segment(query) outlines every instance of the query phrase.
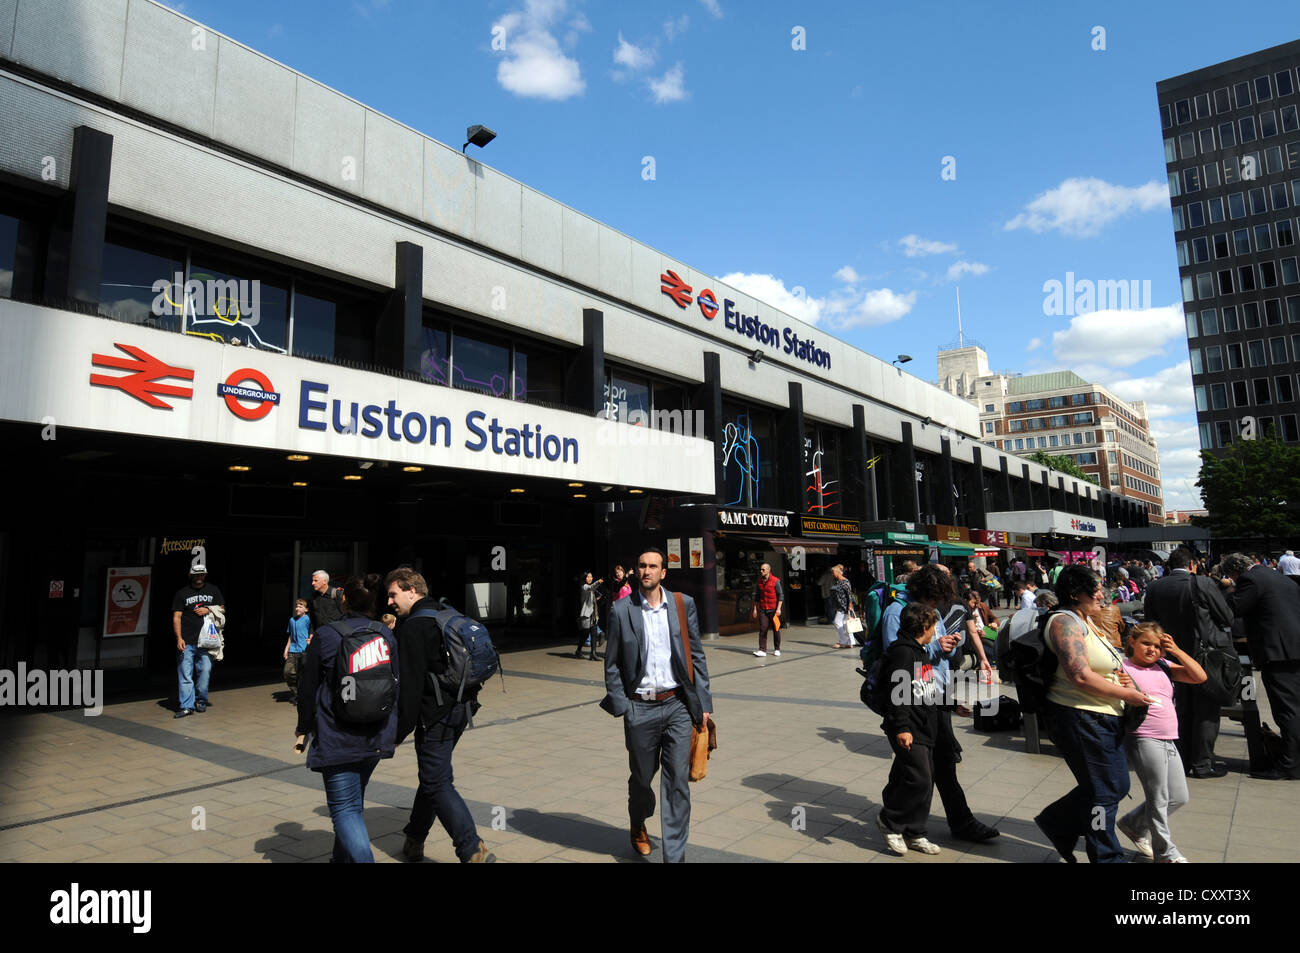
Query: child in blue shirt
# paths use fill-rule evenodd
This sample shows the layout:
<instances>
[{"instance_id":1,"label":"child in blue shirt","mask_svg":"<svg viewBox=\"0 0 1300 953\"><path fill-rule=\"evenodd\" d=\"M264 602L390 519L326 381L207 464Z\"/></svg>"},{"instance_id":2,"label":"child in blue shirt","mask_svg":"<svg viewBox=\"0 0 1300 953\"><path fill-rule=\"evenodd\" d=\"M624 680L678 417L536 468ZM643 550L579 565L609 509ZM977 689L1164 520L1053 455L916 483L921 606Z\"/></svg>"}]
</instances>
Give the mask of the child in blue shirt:
<instances>
[{"instance_id":1,"label":"child in blue shirt","mask_svg":"<svg viewBox=\"0 0 1300 953\"><path fill-rule=\"evenodd\" d=\"M287 630L288 636L284 652L284 676L290 692L290 704L296 704L300 670L303 658L311 632L307 600L297 599L293 615L289 620Z\"/></svg>"}]
</instances>

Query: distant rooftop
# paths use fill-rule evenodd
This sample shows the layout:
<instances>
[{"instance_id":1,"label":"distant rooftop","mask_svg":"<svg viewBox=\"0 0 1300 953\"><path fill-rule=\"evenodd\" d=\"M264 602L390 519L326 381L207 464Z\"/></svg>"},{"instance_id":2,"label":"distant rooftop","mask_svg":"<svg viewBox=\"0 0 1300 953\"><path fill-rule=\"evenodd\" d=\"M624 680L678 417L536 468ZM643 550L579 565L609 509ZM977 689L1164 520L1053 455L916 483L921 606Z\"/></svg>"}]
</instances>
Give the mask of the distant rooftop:
<instances>
[{"instance_id":1,"label":"distant rooftop","mask_svg":"<svg viewBox=\"0 0 1300 953\"><path fill-rule=\"evenodd\" d=\"M1021 376L1008 381L1007 395L1020 395L1060 389L1091 387L1089 383L1073 372L1068 370Z\"/></svg>"}]
</instances>

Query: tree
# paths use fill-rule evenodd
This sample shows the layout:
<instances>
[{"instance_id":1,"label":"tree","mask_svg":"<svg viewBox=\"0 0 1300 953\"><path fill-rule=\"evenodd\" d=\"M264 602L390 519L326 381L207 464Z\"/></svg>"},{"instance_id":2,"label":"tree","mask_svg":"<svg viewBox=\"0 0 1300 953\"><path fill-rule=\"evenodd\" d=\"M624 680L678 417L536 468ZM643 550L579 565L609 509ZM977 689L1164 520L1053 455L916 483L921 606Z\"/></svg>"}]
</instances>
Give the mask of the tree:
<instances>
[{"instance_id":1,"label":"tree","mask_svg":"<svg viewBox=\"0 0 1300 953\"><path fill-rule=\"evenodd\" d=\"M1270 431L1255 439L1241 439L1233 443L1220 458L1208 451L1201 451L1202 464L1196 485L1200 487L1208 516L1192 518L1194 525L1208 527L1216 537L1227 538L1254 537L1291 537L1300 534L1300 524L1295 507L1300 504L1300 451L1281 442Z\"/></svg>"},{"instance_id":2,"label":"tree","mask_svg":"<svg viewBox=\"0 0 1300 953\"><path fill-rule=\"evenodd\" d=\"M1070 476L1099 485L1099 481L1095 476L1085 473L1070 456L1051 456L1041 449L1032 454L1028 455L1027 459Z\"/></svg>"}]
</instances>

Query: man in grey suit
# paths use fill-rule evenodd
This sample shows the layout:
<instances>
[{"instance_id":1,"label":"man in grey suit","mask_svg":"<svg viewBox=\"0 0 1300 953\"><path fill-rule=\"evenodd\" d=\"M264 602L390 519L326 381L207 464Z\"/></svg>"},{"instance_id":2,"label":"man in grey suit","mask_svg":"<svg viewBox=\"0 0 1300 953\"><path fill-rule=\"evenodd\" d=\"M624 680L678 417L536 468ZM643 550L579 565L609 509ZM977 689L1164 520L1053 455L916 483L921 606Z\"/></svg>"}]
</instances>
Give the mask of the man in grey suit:
<instances>
[{"instance_id":1,"label":"man in grey suit","mask_svg":"<svg viewBox=\"0 0 1300 953\"><path fill-rule=\"evenodd\" d=\"M644 821L654 813L655 799L650 783L661 767L662 837L665 862L684 862L690 816L689 757L693 725L707 725L712 708L707 667L700 638L696 607L692 597L671 593L660 585L666 573L664 552L650 548L639 557L637 572L639 585L629 598L616 602L609 611L605 666L607 693L600 706L615 717L624 716L625 739L629 755L629 810L631 845L638 854L648 856L652 849ZM691 658L685 654L676 600L684 604Z\"/></svg>"}]
</instances>

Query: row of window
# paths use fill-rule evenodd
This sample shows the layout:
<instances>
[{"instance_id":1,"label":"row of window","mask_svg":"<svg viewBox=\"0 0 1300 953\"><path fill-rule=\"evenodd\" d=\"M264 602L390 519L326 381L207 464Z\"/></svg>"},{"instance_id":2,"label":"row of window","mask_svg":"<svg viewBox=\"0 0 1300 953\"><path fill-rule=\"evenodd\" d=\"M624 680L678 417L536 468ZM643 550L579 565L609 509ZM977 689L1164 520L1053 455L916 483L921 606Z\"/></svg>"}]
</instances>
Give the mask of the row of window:
<instances>
[{"instance_id":1,"label":"row of window","mask_svg":"<svg viewBox=\"0 0 1300 953\"><path fill-rule=\"evenodd\" d=\"M1235 122L1231 121L1180 134L1176 139L1167 137L1164 141L1166 163L1170 164L1179 160L1187 160L1222 149L1249 144L1259 139L1300 130L1300 115L1296 105L1286 105L1276 113L1271 110L1243 117Z\"/></svg>"},{"instance_id":2,"label":"row of window","mask_svg":"<svg viewBox=\"0 0 1300 953\"><path fill-rule=\"evenodd\" d=\"M1124 466L1142 473L1153 478L1158 478L1159 474L1156 468L1125 452L1122 456Z\"/></svg>"},{"instance_id":3,"label":"row of window","mask_svg":"<svg viewBox=\"0 0 1300 953\"><path fill-rule=\"evenodd\" d=\"M1300 140L1285 144L1285 153L1282 146L1270 146L1261 153L1252 151L1240 157L1232 156L1225 158L1221 163L1213 162L1200 166L1193 166L1169 172L1167 176L1168 187L1171 198L1175 198L1185 193L1193 193L1238 183L1258 181L1263 175L1279 174L1289 169L1300 169Z\"/></svg>"},{"instance_id":4,"label":"row of window","mask_svg":"<svg viewBox=\"0 0 1300 953\"><path fill-rule=\"evenodd\" d=\"M1211 117L1211 105L1213 105L1213 114L1222 115L1234 109L1246 108L1256 103L1270 102L1275 96L1280 99L1294 94L1296 90L1296 76L1288 69L1257 77L1252 81L1244 81L1192 97L1160 105L1162 129L1168 129L1176 125L1183 125ZM1296 75L1300 77L1300 68L1296 68Z\"/></svg>"},{"instance_id":5,"label":"row of window","mask_svg":"<svg viewBox=\"0 0 1300 953\"><path fill-rule=\"evenodd\" d=\"M1289 364L1286 339L1279 335L1266 340L1260 339L1243 342L1235 342L1222 346L1204 347L1204 359L1200 348L1190 348L1192 375L1219 373L1225 369L1225 358L1227 370L1239 369L1245 366L1262 367L1271 363L1277 366ZM1300 361L1300 335L1291 335L1291 350L1295 360Z\"/></svg>"},{"instance_id":6,"label":"row of window","mask_svg":"<svg viewBox=\"0 0 1300 953\"><path fill-rule=\"evenodd\" d=\"M1093 411L1086 411L1069 415L1055 415L1048 417L1022 418L1015 418L1008 420L1008 430L1012 432L1019 431L1026 429L1033 430L1090 424L1095 422Z\"/></svg>"},{"instance_id":7,"label":"row of window","mask_svg":"<svg viewBox=\"0 0 1300 953\"><path fill-rule=\"evenodd\" d=\"M1300 429L1297 425L1297 414L1280 415L1276 422L1272 416L1242 418L1240 431L1236 431L1237 421L1225 420L1201 423L1199 429L1201 449L1228 448L1238 436L1242 439L1252 439L1256 436L1269 434L1280 437L1284 442L1293 443L1300 442Z\"/></svg>"},{"instance_id":8,"label":"row of window","mask_svg":"<svg viewBox=\"0 0 1300 953\"><path fill-rule=\"evenodd\" d=\"M1182 277L1182 291L1185 304L1199 300L1204 301L1225 295L1244 294L1300 283L1300 265L1294 256L1277 262L1269 261L1223 269L1213 273L1202 273L1196 276L1186 275Z\"/></svg>"},{"instance_id":9,"label":"row of window","mask_svg":"<svg viewBox=\"0 0 1300 953\"><path fill-rule=\"evenodd\" d=\"M1219 260L1239 255L1271 251L1274 246L1274 233L1276 233L1276 244L1279 249L1293 247L1296 243L1296 230L1290 218L1271 223L1266 222L1247 228L1234 229L1231 233L1225 232L1199 236L1188 241L1177 242L1178 266L1183 267L1210 262L1211 257Z\"/></svg>"},{"instance_id":10,"label":"row of window","mask_svg":"<svg viewBox=\"0 0 1300 953\"><path fill-rule=\"evenodd\" d=\"M1283 211L1295 205L1300 208L1300 178L1289 183L1276 183L1209 199L1204 202L1196 201L1183 206L1174 206L1171 211L1176 232L1200 228L1230 220L1235 221L1251 216L1266 215L1271 210L1277 212Z\"/></svg>"},{"instance_id":11,"label":"row of window","mask_svg":"<svg viewBox=\"0 0 1300 953\"><path fill-rule=\"evenodd\" d=\"M1244 380L1198 385L1194 387L1196 407L1199 412L1229 409L1228 397L1231 392L1233 407L1266 406L1276 403L1285 404L1295 402L1295 391L1290 374L1270 378L1266 377Z\"/></svg>"},{"instance_id":12,"label":"row of window","mask_svg":"<svg viewBox=\"0 0 1300 953\"><path fill-rule=\"evenodd\" d=\"M1160 488L1156 485L1127 474L1123 476L1124 485L1129 489L1149 495L1154 496L1160 496Z\"/></svg>"},{"instance_id":13,"label":"row of window","mask_svg":"<svg viewBox=\"0 0 1300 953\"><path fill-rule=\"evenodd\" d=\"M1062 408L1067 405L1067 395L1059 395L1054 397L1027 400L1023 402L1017 401L1009 402L1006 407L1006 413L1016 413L1025 410L1032 411L1037 410ZM1068 395L1068 403L1073 406L1081 406L1087 404L1089 396L1086 392ZM990 412L995 408L990 404L985 406L985 410ZM1091 396L1096 400L1096 394Z\"/></svg>"},{"instance_id":14,"label":"row of window","mask_svg":"<svg viewBox=\"0 0 1300 953\"><path fill-rule=\"evenodd\" d=\"M1089 444L1093 442L1094 437L1091 431L1079 433L1043 436L1038 436L1035 444L1035 437L1006 439L999 444L1000 448L1005 451L1018 451L1028 449L1056 447Z\"/></svg>"}]
</instances>

